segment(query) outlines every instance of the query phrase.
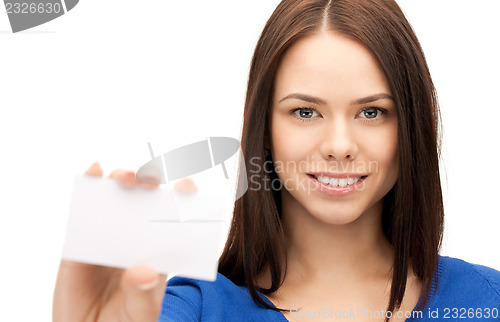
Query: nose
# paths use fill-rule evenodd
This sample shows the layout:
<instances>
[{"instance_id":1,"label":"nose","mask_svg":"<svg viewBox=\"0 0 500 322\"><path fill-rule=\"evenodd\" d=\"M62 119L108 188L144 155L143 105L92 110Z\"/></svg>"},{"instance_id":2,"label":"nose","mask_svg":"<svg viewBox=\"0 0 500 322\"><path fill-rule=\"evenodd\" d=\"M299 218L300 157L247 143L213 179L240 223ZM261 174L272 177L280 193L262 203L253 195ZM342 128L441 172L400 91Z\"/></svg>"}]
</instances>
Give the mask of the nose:
<instances>
[{"instance_id":1,"label":"nose","mask_svg":"<svg viewBox=\"0 0 500 322\"><path fill-rule=\"evenodd\" d=\"M346 159L351 162L356 156L358 152L358 144L357 144L353 127L349 125L347 121L340 117L338 117L327 124L326 124L320 148L320 155L326 160L334 159L337 161L342 161Z\"/></svg>"}]
</instances>

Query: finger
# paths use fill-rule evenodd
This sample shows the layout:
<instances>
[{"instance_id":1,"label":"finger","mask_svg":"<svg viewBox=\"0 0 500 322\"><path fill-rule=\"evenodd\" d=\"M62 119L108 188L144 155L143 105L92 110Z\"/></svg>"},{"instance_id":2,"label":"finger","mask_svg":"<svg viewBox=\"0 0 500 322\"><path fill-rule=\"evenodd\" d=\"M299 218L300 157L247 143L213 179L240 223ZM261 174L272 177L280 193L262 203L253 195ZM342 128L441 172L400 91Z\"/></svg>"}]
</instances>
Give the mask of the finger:
<instances>
[{"instance_id":1,"label":"finger","mask_svg":"<svg viewBox=\"0 0 500 322\"><path fill-rule=\"evenodd\" d=\"M96 176L100 177L103 175L103 171L101 166L99 162L94 162L90 167L85 173L85 175Z\"/></svg>"},{"instance_id":2,"label":"finger","mask_svg":"<svg viewBox=\"0 0 500 322\"><path fill-rule=\"evenodd\" d=\"M193 180L189 178L184 178L180 180L174 185L174 189L179 192L187 194L191 194L197 192L198 190Z\"/></svg>"},{"instance_id":3,"label":"finger","mask_svg":"<svg viewBox=\"0 0 500 322\"><path fill-rule=\"evenodd\" d=\"M152 165L148 166L144 166L137 171L136 175L136 179L140 182L141 186L148 188L158 188L160 185L162 181L163 173L162 175L162 170L156 166Z\"/></svg>"},{"instance_id":4,"label":"finger","mask_svg":"<svg viewBox=\"0 0 500 322\"><path fill-rule=\"evenodd\" d=\"M140 185L146 188L153 189L157 188L161 185L159 184L151 184L140 182Z\"/></svg>"},{"instance_id":5,"label":"finger","mask_svg":"<svg viewBox=\"0 0 500 322\"><path fill-rule=\"evenodd\" d=\"M154 269L143 266L138 266L126 270L123 275L121 281L121 285L123 292L125 301L124 305L127 311L127 315L134 321L157 321L161 311L161 304L164 296L166 285L166 275L158 274Z\"/></svg>"},{"instance_id":6,"label":"finger","mask_svg":"<svg viewBox=\"0 0 500 322\"><path fill-rule=\"evenodd\" d=\"M109 176L109 177L114 179L124 186L127 187L142 186L146 188L155 189L153 188L158 188L160 184L151 184L140 182L136 177L135 173L131 170L117 169L112 172Z\"/></svg>"},{"instance_id":7,"label":"finger","mask_svg":"<svg viewBox=\"0 0 500 322\"><path fill-rule=\"evenodd\" d=\"M121 169L117 169L112 172L108 177L114 179L122 185L126 187L132 187L137 186L141 183L136 179L135 174L133 171Z\"/></svg>"}]
</instances>

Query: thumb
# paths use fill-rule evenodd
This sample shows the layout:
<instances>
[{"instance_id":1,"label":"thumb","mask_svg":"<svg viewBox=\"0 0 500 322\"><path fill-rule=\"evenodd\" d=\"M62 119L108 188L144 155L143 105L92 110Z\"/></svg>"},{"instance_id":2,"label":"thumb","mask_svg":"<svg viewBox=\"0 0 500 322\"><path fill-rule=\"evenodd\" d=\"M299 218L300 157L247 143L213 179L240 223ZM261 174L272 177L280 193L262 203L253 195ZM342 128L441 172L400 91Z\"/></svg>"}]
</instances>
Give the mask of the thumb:
<instances>
[{"instance_id":1,"label":"thumb","mask_svg":"<svg viewBox=\"0 0 500 322\"><path fill-rule=\"evenodd\" d=\"M121 279L121 287L123 291L124 301L123 305L128 317L132 321L137 321L144 322L149 321L156 322L161 312L161 306L165 291L167 276L157 273L154 269L143 266L138 266L125 270Z\"/></svg>"}]
</instances>

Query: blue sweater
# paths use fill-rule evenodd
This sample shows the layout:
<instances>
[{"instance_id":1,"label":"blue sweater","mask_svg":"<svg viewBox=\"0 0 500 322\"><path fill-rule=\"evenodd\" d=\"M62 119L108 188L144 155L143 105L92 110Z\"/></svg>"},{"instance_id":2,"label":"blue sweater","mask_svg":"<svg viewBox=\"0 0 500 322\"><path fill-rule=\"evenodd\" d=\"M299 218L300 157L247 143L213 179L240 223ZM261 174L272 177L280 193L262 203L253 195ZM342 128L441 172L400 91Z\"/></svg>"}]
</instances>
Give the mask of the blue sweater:
<instances>
[{"instance_id":1,"label":"blue sweater","mask_svg":"<svg viewBox=\"0 0 500 322\"><path fill-rule=\"evenodd\" d=\"M412 314L413 318L409 318L405 321L500 321L500 272L488 267L469 263L462 260L445 256L440 256L438 268L436 274L438 278L438 287L433 283L431 291L431 296L427 306L421 311L413 310ZM218 273L216 281L211 282L191 279L175 276L169 280L159 321L163 322L172 321L178 322L199 321L288 321L281 312L268 309L254 303L247 289L243 286L236 285L224 276ZM360 312L336 311L323 309L314 316L326 320L345 320L369 317L367 312ZM295 316L305 321L309 320L306 315L299 316L297 311ZM265 301L273 305L265 296L261 294ZM351 314L350 317L346 315L342 318L341 314ZM308 314L314 314L313 310Z\"/></svg>"}]
</instances>

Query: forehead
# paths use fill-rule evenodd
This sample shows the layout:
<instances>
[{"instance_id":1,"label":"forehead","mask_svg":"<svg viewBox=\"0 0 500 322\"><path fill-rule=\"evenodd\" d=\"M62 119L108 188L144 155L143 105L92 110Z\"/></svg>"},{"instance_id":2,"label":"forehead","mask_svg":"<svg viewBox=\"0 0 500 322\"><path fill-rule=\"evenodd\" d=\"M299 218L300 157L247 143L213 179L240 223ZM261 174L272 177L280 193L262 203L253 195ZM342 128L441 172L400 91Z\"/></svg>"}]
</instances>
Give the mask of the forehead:
<instances>
[{"instance_id":1,"label":"forehead","mask_svg":"<svg viewBox=\"0 0 500 322\"><path fill-rule=\"evenodd\" d=\"M285 54L277 72L275 84L275 101L292 92L302 92L324 98L328 102L334 104L382 92L390 93L390 89L385 76L377 60L371 51L361 44L342 35L329 31L323 31L302 39L293 45Z\"/></svg>"}]
</instances>

